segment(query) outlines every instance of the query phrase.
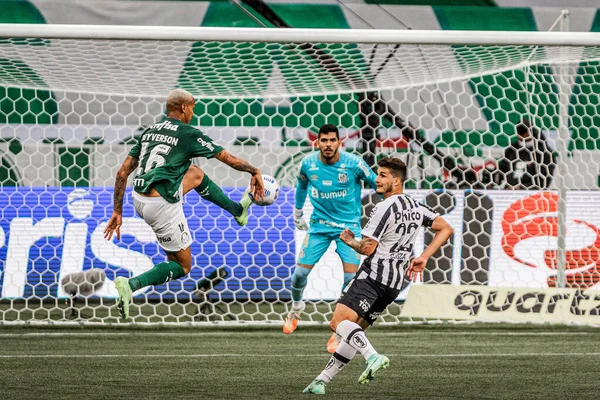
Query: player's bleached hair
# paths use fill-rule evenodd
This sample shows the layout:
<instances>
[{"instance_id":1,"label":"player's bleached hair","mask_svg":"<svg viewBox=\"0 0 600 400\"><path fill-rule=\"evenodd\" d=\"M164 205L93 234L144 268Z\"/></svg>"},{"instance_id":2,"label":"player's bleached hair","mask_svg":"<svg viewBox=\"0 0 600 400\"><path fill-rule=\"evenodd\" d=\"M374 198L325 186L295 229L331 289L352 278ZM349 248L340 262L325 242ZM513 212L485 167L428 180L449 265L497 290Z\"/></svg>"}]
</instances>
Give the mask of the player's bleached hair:
<instances>
[{"instance_id":1,"label":"player's bleached hair","mask_svg":"<svg viewBox=\"0 0 600 400\"><path fill-rule=\"evenodd\" d=\"M398 158L392 157L386 157L379 160L378 165L379 167L383 167L388 169L393 177L400 178L403 183L405 180L407 169L406 165L403 161Z\"/></svg>"},{"instance_id":2,"label":"player's bleached hair","mask_svg":"<svg viewBox=\"0 0 600 400\"><path fill-rule=\"evenodd\" d=\"M321 126L318 133L318 137L319 139L321 134L325 134L333 132L336 134L337 139L339 139L339 132L338 127L332 124L326 124L322 126Z\"/></svg>"},{"instance_id":3,"label":"player's bleached hair","mask_svg":"<svg viewBox=\"0 0 600 400\"><path fill-rule=\"evenodd\" d=\"M167 111L180 111L182 105L186 104L190 104L194 103L194 98L192 94L183 89L178 88L171 91L168 95L166 101L166 105Z\"/></svg>"}]
</instances>

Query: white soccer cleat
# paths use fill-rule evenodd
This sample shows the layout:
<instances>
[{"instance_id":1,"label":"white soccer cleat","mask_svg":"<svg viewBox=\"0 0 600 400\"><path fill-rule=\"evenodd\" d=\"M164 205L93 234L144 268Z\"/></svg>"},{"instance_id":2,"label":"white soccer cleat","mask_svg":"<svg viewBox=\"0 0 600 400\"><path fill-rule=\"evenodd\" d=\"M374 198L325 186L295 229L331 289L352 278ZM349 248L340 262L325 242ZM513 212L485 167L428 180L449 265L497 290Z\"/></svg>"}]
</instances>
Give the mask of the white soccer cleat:
<instances>
[{"instance_id":1,"label":"white soccer cleat","mask_svg":"<svg viewBox=\"0 0 600 400\"><path fill-rule=\"evenodd\" d=\"M299 307L297 308L292 307L291 311L288 314L283 326L283 332L286 334L290 334L296 330L298 322L302 313L305 309L306 305L302 300Z\"/></svg>"}]
</instances>

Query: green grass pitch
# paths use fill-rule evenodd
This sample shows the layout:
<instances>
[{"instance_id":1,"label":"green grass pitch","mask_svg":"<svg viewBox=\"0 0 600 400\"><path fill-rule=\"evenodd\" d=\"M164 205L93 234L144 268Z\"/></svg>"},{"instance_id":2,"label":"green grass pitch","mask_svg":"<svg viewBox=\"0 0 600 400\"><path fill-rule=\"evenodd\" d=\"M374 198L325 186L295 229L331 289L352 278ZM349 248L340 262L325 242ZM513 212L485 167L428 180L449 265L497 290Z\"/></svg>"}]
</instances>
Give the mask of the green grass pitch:
<instances>
[{"instance_id":1,"label":"green grass pitch","mask_svg":"<svg viewBox=\"0 0 600 400\"><path fill-rule=\"evenodd\" d=\"M312 397L301 393L329 360L324 346L330 335L326 326L301 327L293 334L287 337L276 327L259 328L244 326L229 328L205 326L178 328L133 328L129 327L83 328L0 327L0 396L3 400L44 399L303 399ZM414 326L401 325L393 327L374 327L366 333L378 351L389 356L392 365L368 385L359 385L357 380L365 365L359 354L327 388L326 398L341 399L597 399L600 392L600 330L594 328L508 325L436 325Z\"/></svg>"}]
</instances>

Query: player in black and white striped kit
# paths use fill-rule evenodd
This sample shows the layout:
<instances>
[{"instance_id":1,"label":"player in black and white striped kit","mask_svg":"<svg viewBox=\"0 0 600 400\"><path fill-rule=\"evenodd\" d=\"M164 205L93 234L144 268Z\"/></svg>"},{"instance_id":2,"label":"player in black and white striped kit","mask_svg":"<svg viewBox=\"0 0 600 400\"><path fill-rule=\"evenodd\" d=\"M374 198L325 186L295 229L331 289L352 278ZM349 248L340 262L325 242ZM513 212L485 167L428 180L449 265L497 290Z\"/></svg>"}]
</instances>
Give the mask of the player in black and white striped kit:
<instances>
[{"instance_id":1,"label":"player in black and white striped kit","mask_svg":"<svg viewBox=\"0 0 600 400\"><path fill-rule=\"evenodd\" d=\"M423 204L417 202L407 195L397 194L388 197L375 207L362 233L378 243L374 252L362 264L359 278L363 279L368 277L392 289L401 289L404 282L404 272L412 256L413 246L421 226L431 227L434 221L439 215Z\"/></svg>"},{"instance_id":2,"label":"player in black and white striped kit","mask_svg":"<svg viewBox=\"0 0 600 400\"><path fill-rule=\"evenodd\" d=\"M403 184L406 174L406 165L398 158L385 158L380 160L377 180L377 192L383 196L384 200L375 206L367 224L361 232L362 240L356 240L353 233L347 229L340 234L341 240L359 253L367 256L360 267L355 277L347 286L339 300L330 323L330 328L343 339L323 371L304 391L306 393L325 394L325 387L359 351L366 361L366 368L359 378L359 383L364 384L370 382L377 371L388 367L389 359L385 356L377 353L363 331L374 322L379 314L398 297L406 275L411 281L419 276L426 266L428 260L448 239L454 231L443 218L426 206L403 194ZM432 241L421 255L411 261L413 248L420 226L429 227L436 232Z\"/></svg>"}]
</instances>

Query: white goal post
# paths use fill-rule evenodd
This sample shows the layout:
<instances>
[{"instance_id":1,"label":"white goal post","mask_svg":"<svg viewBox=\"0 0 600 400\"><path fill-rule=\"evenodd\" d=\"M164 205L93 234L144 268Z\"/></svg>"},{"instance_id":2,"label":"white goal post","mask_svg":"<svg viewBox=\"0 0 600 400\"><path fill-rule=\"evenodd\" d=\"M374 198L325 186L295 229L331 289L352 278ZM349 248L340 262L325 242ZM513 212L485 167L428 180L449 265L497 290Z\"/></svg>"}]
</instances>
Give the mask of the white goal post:
<instances>
[{"instance_id":1,"label":"white goal post","mask_svg":"<svg viewBox=\"0 0 600 400\"><path fill-rule=\"evenodd\" d=\"M354 29L350 30L332 29L318 29L296 28L292 29L270 28L189 27L173 27L169 26L157 27L117 25L82 25L70 24L66 25L10 24L0 24L0 37L7 38L23 37L45 39L119 40L196 41L290 43L350 43L385 44L441 45L552 46L598 46L598 34L591 32L543 32L487 31L442 31L424 30Z\"/></svg>"},{"instance_id":2,"label":"white goal post","mask_svg":"<svg viewBox=\"0 0 600 400\"><path fill-rule=\"evenodd\" d=\"M340 127L344 149L361 155L371 164L386 154L403 158L409 167L406 191L444 216L456 230L452 240L430 260L422 282L407 287L380 320L384 323L479 320L600 324L600 173L600 33L229 28L0 24L0 324L42 323L121 323L115 308L114 277L140 274L164 259L151 230L134 213L128 192L124 208L123 240L106 242L101 234L112 210L112 189L116 171L143 128L163 119L166 93L180 86L198 98L193 123L220 144L278 179L283 193L273 206L252 208L249 227L239 228L228 214L191 193L183 207L194 235L194 266L188 277L136 293L131 323L281 323L288 311L290 279L304 235L293 227L292 215L296 171L302 158L310 152L319 126L328 122ZM327 323L342 285L342 267L331 247L312 273L304 296L310 303L302 323ZM204 159L196 163L233 198L238 200L248 182L247 176ZM365 216L379 198L366 189L363 203ZM432 240L430 232L422 232L414 249L417 254ZM307 198L305 213L312 211Z\"/></svg>"}]
</instances>

